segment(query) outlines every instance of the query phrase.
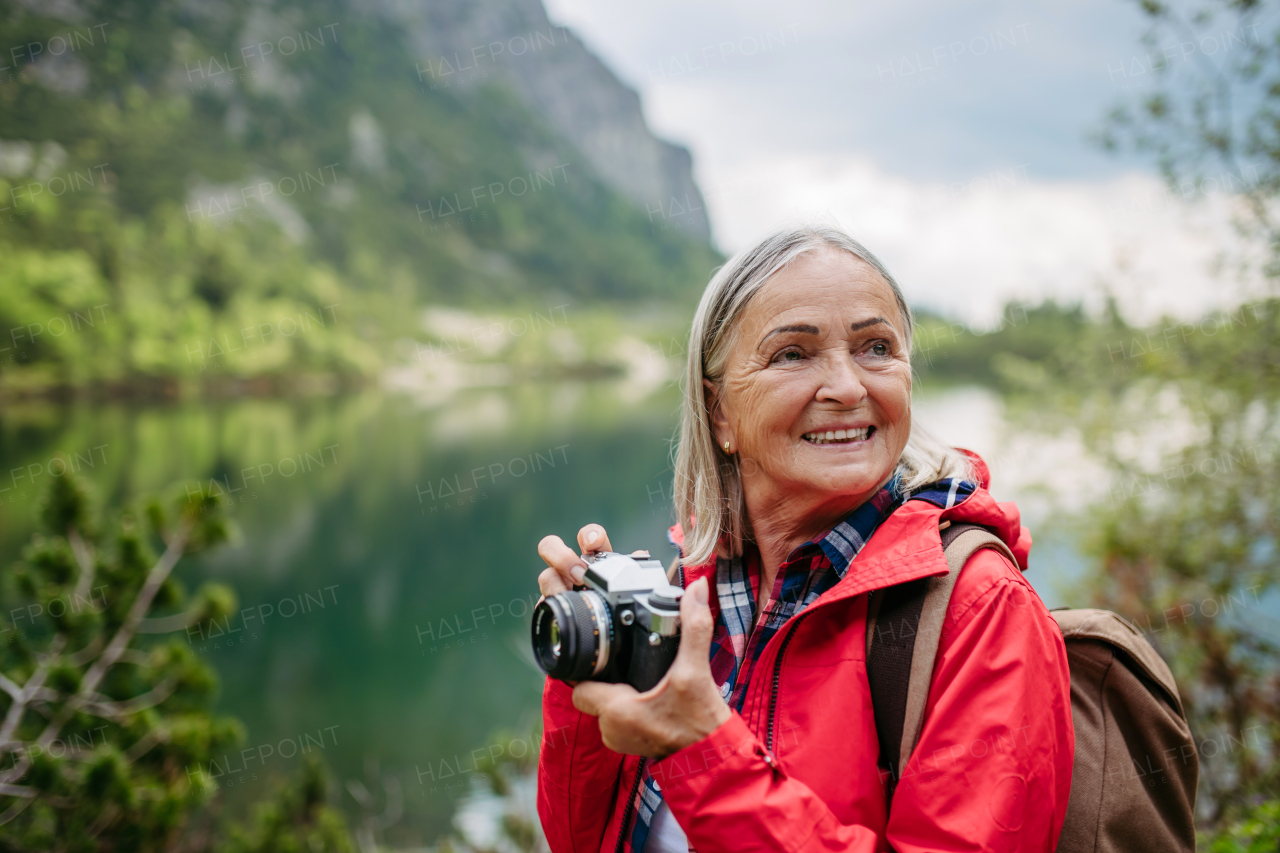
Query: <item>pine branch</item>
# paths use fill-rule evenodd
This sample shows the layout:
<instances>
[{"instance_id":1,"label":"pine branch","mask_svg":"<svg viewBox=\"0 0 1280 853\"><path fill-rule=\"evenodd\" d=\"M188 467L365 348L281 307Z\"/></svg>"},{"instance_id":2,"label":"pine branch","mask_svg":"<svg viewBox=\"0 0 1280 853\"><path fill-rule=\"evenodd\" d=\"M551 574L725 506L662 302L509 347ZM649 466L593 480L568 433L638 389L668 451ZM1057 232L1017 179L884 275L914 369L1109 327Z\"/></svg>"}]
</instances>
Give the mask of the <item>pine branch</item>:
<instances>
[{"instance_id":1,"label":"pine branch","mask_svg":"<svg viewBox=\"0 0 1280 853\"><path fill-rule=\"evenodd\" d=\"M186 520L170 539L164 553L150 572L143 586L137 595L124 621L101 656L94 663L82 681L79 692L67 704L41 735L36 744L46 747L54 740L67 720L88 701L88 696L94 693L109 669L120 659L133 639L155 596L182 555L191 532L193 522Z\"/></svg>"},{"instance_id":2,"label":"pine branch","mask_svg":"<svg viewBox=\"0 0 1280 853\"><path fill-rule=\"evenodd\" d=\"M150 572L138 593L124 621L102 654L92 665L81 682L80 688L53 717L35 743L47 749L75 713L97 703L94 699L97 688L110 668L124 656L155 596L184 552L194 523L187 519L169 540L165 551ZM61 650L66 638L59 634L51 645L50 650L24 688L22 697L14 701L0 730L0 743L11 741L28 704L47 677L49 664ZM31 765L30 750L14 766L0 774L0 785L22 778ZM0 818L1 826L22 811L15 802Z\"/></svg>"},{"instance_id":3,"label":"pine branch","mask_svg":"<svg viewBox=\"0 0 1280 853\"><path fill-rule=\"evenodd\" d=\"M73 554L80 569L80 574L73 595L77 597L72 600L87 598L91 591L96 569L92 553L88 544L84 542L78 531L73 529L68 532L68 540Z\"/></svg>"},{"instance_id":4,"label":"pine branch","mask_svg":"<svg viewBox=\"0 0 1280 853\"><path fill-rule=\"evenodd\" d=\"M4 825L19 815L36 799L34 796L18 798L10 807L0 814L0 825Z\"/></svg>"},{"instance_id":5,"label":"pine branch","mask_svg":"<svg viewBox=\"0 0 1280 853\"><path fill-rule=\"evenodd\" d=\"M169 676L148 692L128 700L114 700L100 694L92 694L81 707L85 710L97 716L118 721L128 716L159 704L172 695L177 686L177 678Z\"/></svg>"},{"instance_id":6,"label":"pine branch","mask_svg":"<svg viewBox=\"0 0 1280 853\"><path fill-rule=\"evenodd\" d=\"M143 619L138 626L137 633L144 634L162 634L184 629L197 622L203 610L203 606L198 606L184 612L168 616Z\"/></svg>"},{"instance_id":7,"label":"pine branch","mask_svg":"<svg viewBox=\"0 0 1280 853\"><path fill-rule=\"evenodd\" d=\"M151 664L151 656L146 652L136 649L125 649L116 663L127 663L141 666L145 666Z\"/></svg>"},{"instance_id":8,"label":"pine branch","mask_svg":"<svg viewBox=\"0 0 1280 853\"><path fill-rule=\"evenodd\" d=\"M61 651L66 639L64 635L58 633L51 642L48 652L39 663L36 670L22 688L20 694L10 707L0 728L0 742L11 741L31 699L42 687L48 675L50 664ZM8 782L15 778L6 774L0 774L0 782Z\"/></svg>"},{"instance_id":9,"label":"pine branch","mask_svg":"<svg viewBox=\"0 0 1280 853\"><path fill-rule=\"evenodd\" d=\"M168 740L168 733L153 728L145 734L124 753L125 761L131 764L144 755L156 745Z\"/></svg>"},{"instance_id":10,"label":"pine branch","mask_svg":"<svg viewBox=\"0 0 1280 853\"><path fill-rule=\"evenodd\" d=\"M93 660L101 650L103 642L101 635L94 635L93 640L84 648L76 652L67 655L67 661L76 666L82 666Z\"/></svg>"}]
</instances>

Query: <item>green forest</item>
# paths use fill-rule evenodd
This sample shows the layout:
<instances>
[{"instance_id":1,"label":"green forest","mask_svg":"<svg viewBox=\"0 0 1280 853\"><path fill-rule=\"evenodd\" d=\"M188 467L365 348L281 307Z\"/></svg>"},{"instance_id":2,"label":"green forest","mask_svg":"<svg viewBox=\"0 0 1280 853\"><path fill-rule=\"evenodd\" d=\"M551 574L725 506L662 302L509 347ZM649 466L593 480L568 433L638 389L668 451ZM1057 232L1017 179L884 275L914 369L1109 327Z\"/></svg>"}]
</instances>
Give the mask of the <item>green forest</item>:
<instances>
[{"instance_id":1,"label":"green forest","mask_svg":"<svg viewBox=\"0 0 1280 853\"><path fill-rule=\"evenodd\" d=\"M0 44L15 45L0 90L0 121L6 129L0 155L0 328L0 397L75 392L166 395L241 386L276 389L370 382L393 356L395 341L424 339L417 311L424 305L503 306L546 313L554 306L664 301L687 306L719 258L710 247L675 230L654 227L648 214L604 185L552 129L498 86L460 92L433 84L398 30L374 17L351 16L340 2L275 4L275 17L290 26L257 54L279 43L286 81L266 81L270 67L239 43L256 5L230 2L215 8L140 0L84 4L84 24L10 6L0 19ZM54 54L76 62L55 85L33 73L36 60Z\"/></svg>"}]
</instances>

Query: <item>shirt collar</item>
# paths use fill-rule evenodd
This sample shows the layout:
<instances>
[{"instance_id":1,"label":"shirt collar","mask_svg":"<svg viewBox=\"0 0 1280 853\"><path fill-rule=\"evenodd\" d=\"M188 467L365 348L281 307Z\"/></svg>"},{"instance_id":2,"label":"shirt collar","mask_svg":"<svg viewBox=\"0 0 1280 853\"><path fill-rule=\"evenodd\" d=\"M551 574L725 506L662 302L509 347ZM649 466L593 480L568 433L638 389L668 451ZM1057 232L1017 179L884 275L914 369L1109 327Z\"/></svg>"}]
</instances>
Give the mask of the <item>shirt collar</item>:
<instances>
[{"instance_id":1,"label":"shirt collar","mask_svg":"<svg viewBox=\"0 0 1280 853\"><path fill-rule=\"evenodd\" d=\"M853 510L822 538L799 546L788 559L788 563L805 551L817 547L824 553L839 578L843 578L850 564L884 519L906 500L926 500L942 508L949 508L963 501L976 490L976 485L970 481L957 479L945 479L929 485L915 492L904 495L901 486L901 473L896 471L890 481L871 498Z\"/></svg>"}]
</instances>

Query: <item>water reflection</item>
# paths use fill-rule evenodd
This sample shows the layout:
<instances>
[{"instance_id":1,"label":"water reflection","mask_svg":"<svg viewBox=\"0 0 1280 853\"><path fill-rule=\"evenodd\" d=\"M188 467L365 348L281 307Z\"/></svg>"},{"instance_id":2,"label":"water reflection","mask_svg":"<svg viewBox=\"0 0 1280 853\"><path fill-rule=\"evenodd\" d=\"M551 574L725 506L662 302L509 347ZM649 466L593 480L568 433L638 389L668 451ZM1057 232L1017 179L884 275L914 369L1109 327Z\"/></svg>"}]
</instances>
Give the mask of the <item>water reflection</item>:
<instances>
[{"instance_id":1,"label":"water reflection","mask_svg":"<svg viewBox=\"0 0 1280 853\"><path fill-rule=\"evenodd\" d=\"M345 803L359 825L394 846L429 844L446 832L484 833L482 816L497 807L475 779L498 747L510 754L519 734L496 740L494 732L529 732L537 719L542 678L527 653L527 615L536 596L536 541L550 531L569 539L588 520L604 523L617 547L669 554L671 442L679 399L670 384L638 401L633 387L602 383L564 383L560 385L463 392L443 406L378 392L323 399L189 403L164 407L10 406L0 418L0 487L0 557L9 562L30 535L37 497L50 477L48 460L99 447L96 463L82 471L101 502L113 508L167 489L217 491L227 496L240 536L234 544L177 572L190 588L210 578L234 587L240 604L226 621L192 627L184 639L222 675L219 709L246 722L246 752L224 755L212 769L235 811L262 794L269 776L295 773L304 755L317 753L348 783ZM1054 496L1035 485L1044 473L1062 470L1060 447L1055 461L1015 449L1036 439L1009 433L998 398L977 389L947 389L922 395L919 407L939 435L992 456L998 498L1042 503L1040 521L1049 518ZM1070 574L1074 554L1037 530L1037 566L1029 576L1052 605L1054 576Z\"/></svg>"}]
</instances>

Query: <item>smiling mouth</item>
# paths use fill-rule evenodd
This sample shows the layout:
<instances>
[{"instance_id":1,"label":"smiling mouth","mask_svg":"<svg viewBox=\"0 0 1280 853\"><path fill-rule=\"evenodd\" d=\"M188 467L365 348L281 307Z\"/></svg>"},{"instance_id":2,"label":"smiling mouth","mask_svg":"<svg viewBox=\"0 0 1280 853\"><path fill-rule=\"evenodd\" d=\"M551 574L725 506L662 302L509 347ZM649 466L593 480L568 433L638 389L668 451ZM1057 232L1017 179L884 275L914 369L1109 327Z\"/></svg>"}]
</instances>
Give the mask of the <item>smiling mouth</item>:
<instances>
[{"instance_id":1,"label":"smiling mouth","mask_svg":"<svg viewBox=\"0 0 1280 853\"><path fill-rule=\"evenodd\" d=\"M818 445L835 444L850 444L867 440L877 429L873 426L868 426L860 429L818 431L802 434L802 439L809 443Z\"/></svg>"}]
</instances>

